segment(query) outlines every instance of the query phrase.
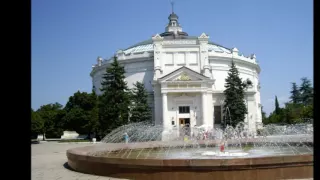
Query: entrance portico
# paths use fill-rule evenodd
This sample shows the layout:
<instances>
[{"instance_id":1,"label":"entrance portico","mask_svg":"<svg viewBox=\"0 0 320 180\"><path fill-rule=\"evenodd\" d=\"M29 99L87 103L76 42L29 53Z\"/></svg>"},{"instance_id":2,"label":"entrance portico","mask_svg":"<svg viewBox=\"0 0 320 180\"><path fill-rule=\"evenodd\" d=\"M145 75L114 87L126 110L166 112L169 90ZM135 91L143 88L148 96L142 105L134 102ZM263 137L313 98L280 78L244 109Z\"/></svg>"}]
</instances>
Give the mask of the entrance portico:
<instances>
[{"instance_id":1,"label":"entrance portico","mask_svg":"<svg viewBox=\"0 0 320 180\"><path fill-rule=\"evenodd\" d=\"M154 84L158 84L159 91L157 92L161 93L162 109L162 123L165 130L170 131L174 129L180 129L187 126L192 129L195 126L199 126L204 125L213 126L213 118L212 95L212 86L215 81L186 67L182 67L165 76L158 79ZM189 124L185 123L189 121Z\"/></svg>"}]
</instances>

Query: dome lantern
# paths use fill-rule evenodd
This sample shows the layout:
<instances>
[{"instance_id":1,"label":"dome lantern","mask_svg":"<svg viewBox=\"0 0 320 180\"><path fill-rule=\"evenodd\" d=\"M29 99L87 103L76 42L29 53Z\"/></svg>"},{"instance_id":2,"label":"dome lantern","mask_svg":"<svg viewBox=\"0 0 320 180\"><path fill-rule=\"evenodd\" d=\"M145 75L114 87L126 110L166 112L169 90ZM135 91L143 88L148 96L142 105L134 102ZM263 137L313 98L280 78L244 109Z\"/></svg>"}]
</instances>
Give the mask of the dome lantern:
<instances>
[{"instance_id":1,"label":"dome lantern","mask_svg":"<svg viewBox=\"0 0 320 180\"><path fill-rule=\"evenodd\" d=\"M182 28L179 23L178 20L178 15L174 13L174 2L171 2L171 5L172 9L171 13L168 18L169 21L165 29L165 32L161 34L159 34L163 37L165 37L170 38L170 37L175 39L176 38L182 37L184 36L188 36L188 34L184 32L182 32Z\"/></svg>"}]
</instances>

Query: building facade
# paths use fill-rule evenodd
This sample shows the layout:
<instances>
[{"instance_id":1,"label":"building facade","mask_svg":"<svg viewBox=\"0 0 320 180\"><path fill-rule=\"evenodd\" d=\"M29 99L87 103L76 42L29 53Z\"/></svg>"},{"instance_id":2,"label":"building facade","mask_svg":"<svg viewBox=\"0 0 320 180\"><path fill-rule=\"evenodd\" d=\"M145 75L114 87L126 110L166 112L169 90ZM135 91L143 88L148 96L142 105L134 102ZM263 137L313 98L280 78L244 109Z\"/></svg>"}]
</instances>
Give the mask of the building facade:
<instances>
[{"instance_id":1,"label":"building facade","mask_svg":"<svg viewBox=\"0 0 320 180\"><path fill-rule=\"evenodd\" d=\"M145 87L149 93L149 102L150 106L153 110L153 119L155 123L163 125L165 129L170 130L187 125L191 127L205 125L212 127L220 126L222 122L225 123L223 115L224 91L225 80L228 75L232 59L239 71L240 77L251 82L252 86L246 89L245 96L245 101L247 105L248 113L245 119L246 126L251 131L255 131L257 127L262 121L260 95L260 87L259 78L260 68L257 62L255 55L245 56L239 52L237 48L230 49L209 41L210 37L204 33L199 36L189 36L185 31L184 33L178 21L178 17L173 11L168 18L169 22L163 33L154 35L151 39L141 42L126 49L117 51L116 54L119 62L124 66L126 73L125 75L129 88L133 88L133 83L139 81L144 83ZM113 58L105 59L98 57L97 62L92 68L91 75L95 92L99 95L101 86L102 76Z\"/></svg>"}]
</instances>

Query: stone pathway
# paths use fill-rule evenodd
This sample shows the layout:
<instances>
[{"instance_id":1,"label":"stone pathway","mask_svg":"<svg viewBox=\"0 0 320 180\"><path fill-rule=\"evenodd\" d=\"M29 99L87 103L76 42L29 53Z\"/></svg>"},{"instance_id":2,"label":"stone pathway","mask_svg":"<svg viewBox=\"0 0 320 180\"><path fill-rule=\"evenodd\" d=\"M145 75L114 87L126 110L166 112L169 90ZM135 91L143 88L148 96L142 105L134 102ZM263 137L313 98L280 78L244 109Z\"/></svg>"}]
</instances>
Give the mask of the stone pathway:
<instances>
[{"instance_id":1,"label":"stone pathway","mask_svg":"<svg viewBox=\"0 0 320 180\"><path fill-rule=\"evenodd\" d=\"M32 157L31 162L32 160L31 167L32 165L31 174L32 180L98 180L115 180L118 178L111 178L80 173L67 169L67 163L66 150L71 148L87 146L91 144L84 143L86 144L77 143L79 144L71 144L52 142L42 142L39 144L32 144Z\"/></svg>"}]
</instances>

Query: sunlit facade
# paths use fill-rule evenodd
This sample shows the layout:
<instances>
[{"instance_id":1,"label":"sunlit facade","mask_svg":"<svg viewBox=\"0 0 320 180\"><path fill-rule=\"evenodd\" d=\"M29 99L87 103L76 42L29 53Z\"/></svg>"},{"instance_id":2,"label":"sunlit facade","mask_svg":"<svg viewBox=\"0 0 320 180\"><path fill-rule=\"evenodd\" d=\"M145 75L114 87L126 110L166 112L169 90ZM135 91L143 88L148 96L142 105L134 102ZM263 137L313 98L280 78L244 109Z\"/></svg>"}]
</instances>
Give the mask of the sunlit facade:
<instances>
[{"instance_id":1,"label":"sunlit facade","mask_svg":"<svg viewBox=\"0 0 320 180\"><path fill-rule=\"evenodd\" d=\"M198 36L189 36L185 31L184 33L178 21L178 17L173 11L169 17L169 23L165 28L165 32L157 34L147 40L134 45L126 49L116 51L119 62L125 67L126 74L125 75L129 88L133 88L133 84L137 81L143 82L149 94L149 104L153 111L153 119L156 124L160 124L169 130L178 129L186 125L191 127L205 125L213 127L219 126L225 122L222 111L224 100L225 78L226 80L232 59L239 70L240 76L243 80L249 80L253 85L246 90L246 102L249 113L245 119L248 130L255 131L258 123L262 121L261 113L260 88L259 78L260 68L257 62L255 55L245 56L239 52L237 48L227 48L216 43L211 42L210 38L207 34L203 33ZM101 94L100 90L102 77L108 65L112 62L112 58L106 59L98 57L97 62L92 68L91 76L93 81L93 86L97 94Z\"/></svg>"}]
</instances>

